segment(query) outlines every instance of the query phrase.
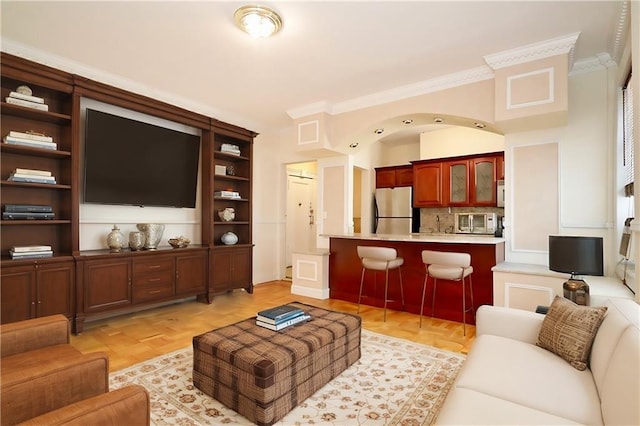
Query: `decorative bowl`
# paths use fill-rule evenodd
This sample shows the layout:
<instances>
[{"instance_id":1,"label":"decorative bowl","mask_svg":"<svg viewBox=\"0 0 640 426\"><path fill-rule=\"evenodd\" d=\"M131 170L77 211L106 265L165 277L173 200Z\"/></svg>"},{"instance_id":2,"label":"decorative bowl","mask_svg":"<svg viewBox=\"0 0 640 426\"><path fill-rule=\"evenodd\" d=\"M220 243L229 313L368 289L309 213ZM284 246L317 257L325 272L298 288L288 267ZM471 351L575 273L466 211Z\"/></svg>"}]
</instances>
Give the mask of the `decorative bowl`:
<instances>
[{"instance_id":1,"label":"decorative bowl","mask_svg":"<svg viewBox=\"0 0 640 426\"><path fill-rule=\"evenodd\" d=\"M183 236L178 237L172 238L168 240L169 244L174 248L182 248L186 247L190 244L190 240Z\"/></svg>"}]
</instances>

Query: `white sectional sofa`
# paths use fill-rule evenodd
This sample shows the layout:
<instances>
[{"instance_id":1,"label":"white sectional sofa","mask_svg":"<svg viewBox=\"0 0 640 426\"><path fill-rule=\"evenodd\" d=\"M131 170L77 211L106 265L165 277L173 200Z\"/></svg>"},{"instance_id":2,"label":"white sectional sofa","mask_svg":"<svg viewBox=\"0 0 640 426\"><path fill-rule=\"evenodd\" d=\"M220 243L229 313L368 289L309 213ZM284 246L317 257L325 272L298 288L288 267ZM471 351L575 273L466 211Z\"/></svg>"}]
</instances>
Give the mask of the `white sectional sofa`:
<instances>
[{"instance_id":1,"label":"white sectional sofa","mask_svg":"<svg viewBox=\"0 0 640 426\"><path fill-rule=\"evenodd\" d=\"M435 423L445 425L500 425L557 425L561 424L616 425L640 425L640 307L635 301L624 299L609 299L604 303L607 311L594 339L589 360L589 366L581 372L555 353L535 345L545 316L532 312L493 306L481 306L477 313L477 337L454 385L450 391Z\"/></svg>"}]
</instances>

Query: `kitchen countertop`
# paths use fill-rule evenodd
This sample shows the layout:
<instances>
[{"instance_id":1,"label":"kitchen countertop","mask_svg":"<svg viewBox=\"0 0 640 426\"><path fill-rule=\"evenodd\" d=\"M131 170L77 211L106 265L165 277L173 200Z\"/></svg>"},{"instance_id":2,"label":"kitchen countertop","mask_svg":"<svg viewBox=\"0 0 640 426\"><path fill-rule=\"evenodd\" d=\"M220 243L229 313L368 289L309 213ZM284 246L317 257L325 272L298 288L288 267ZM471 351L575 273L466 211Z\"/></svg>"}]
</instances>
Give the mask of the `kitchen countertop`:
<instances>
[{"instance_id":1,"label":"kitchen countertop","mask_svg":"<svg viewBox=\"0 0 640 426\"><path fill-rule=\"evenodd\" d=\"M464 234L426 233L396 234L383 234L361 233L347 233L343 234L322 234L321 237L356 239L378 241L387 241L418 242L423 243L425 242L471 244L498 244L506 242L504 238L495 237L491 235Z\"/></svg>"}]
</instances>

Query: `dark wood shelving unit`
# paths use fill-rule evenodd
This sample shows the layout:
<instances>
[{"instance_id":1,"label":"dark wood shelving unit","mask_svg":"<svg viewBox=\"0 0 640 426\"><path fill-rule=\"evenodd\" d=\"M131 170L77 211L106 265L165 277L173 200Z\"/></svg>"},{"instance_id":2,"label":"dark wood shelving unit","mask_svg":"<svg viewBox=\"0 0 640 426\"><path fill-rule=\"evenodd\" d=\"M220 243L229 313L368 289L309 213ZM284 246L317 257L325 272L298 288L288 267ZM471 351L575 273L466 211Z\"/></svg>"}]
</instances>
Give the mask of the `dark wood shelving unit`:
<instances>
[{"instance_id":1,"label":"dark wood shelving unit","mask_svg":"<svg viewBox=\"0 0 640 426\"><path fill-rule=\"evenodd\" d=\"M0 92L1 138L11 131L25 132L33 130L53 137L57 150L44 149L0 143L1 162L0 181L2 204L32 204L52 206L56 217L52 220L1 220L0 225L0 241L2 324L61 312L74 322L75 332L81 331L84 321L120 313L133 311L195 295L200 300L211 303L214 293L240 288L252 293L252 145L256 133L203 115L2 52L2 62ZM196 128L201 131L202 163L201 179L202 223L202 244L185 249L119 253L116 257L104 250L79 251L80 170L81 98L88 98ZM35 96L44 98L50 110L46 111L7 103L4 99L20 85L28 85ZM53 258L22 260L10 260L9 249L15 245L52 245ZM57 184L12 182L6 179L17 168L48 170L56 177ZM140 281L146 274L134 271L143 263L157 262L170 273L158 287ZM231 223L218 219L217 209L234 207L236 218ZM214 192L231 188L241 194L241 199L214 198ZM234 245L224 245L220 237L226 232L234 232L240 241ZM223 142L240 146L240 156L219 151ZM215 164L234 168L234 174L215 175ZM110 301L114 290L118 300ZM109 289L117 281L117 289Z\"/></svg>"}]
</instances>

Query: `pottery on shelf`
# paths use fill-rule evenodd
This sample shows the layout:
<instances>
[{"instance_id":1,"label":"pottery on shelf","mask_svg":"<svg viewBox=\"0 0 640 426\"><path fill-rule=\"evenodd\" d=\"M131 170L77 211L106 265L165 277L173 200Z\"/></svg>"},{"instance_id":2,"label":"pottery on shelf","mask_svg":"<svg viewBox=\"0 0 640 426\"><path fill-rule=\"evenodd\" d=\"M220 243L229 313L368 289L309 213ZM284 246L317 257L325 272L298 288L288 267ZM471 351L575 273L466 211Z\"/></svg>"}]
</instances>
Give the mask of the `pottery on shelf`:
<instances>
[{"instance_id":1,"label":"pottery on shelf","mask_svg":"<svg viewBox=\"0 0 640 426\"><path fill-rule=\"evenodd\" d=\"M224 244L228 245L232 245L237 243L238 241L238 237L235 233L231 232L227 232L222 235L221 240Z\"/></svg>"},{"instance_id":2,"label":"pottery on shelf","mask_svg":"<svg viewBox=\"0 0 640 426\"><path fill-rule=\"evenodd\" d=\"M125 238L117 225L113 225L111 232L107 235L107 244L111 252L117 253L121 251L125 244Z\"/></svg>"},{"instance_id":3,"label":"pottery on shelf","mask_svg":"<svg viewBox=\"0 0 640 426\"><path fill-rule=\"evenodd\" d=\"M229 221L233 221L235 218L235 212L234 208L233 208L228 207L223 209L218 210L218 215L222 221L229 222Z\"/></svg>"},{"instance_id":4,"label":"pottery on shelf","mask_svg":"<svg viewBox=\"0 0 640 426\"><path fill-rule=\"evenodd\" d=\"M139 231L134 231L129 233L129 246L133 252L134 251L141 250L144 246L146 240L145 237L144 233Z\"/></svg>"},{"instance_id":5,"label":"pottery on shelf","mask_svg":"<svg viewBox=\"0 0 640 426\"><path fill-rule=\"evenodd\" d=\"M183 248L187 247L190 243L190 239L187 238L183 236L178 236L180 237L176 237L169 239L168 240L169 244L174 248Z\"/></svg>"},{"instance_id":6,"label":"pottery on shelf","mask_svg":"<svg viewBox=\"0 0 640 426\"><path fill-rule=\"evenodd\" d=\"M136 226L139 231L143 232L145 237L145 241L144 248L152 250L156 249L162 237L164 231L165 225L161 224L146 223L144 224L137 224Z\"/></svg>"}]
</instances>

